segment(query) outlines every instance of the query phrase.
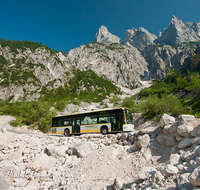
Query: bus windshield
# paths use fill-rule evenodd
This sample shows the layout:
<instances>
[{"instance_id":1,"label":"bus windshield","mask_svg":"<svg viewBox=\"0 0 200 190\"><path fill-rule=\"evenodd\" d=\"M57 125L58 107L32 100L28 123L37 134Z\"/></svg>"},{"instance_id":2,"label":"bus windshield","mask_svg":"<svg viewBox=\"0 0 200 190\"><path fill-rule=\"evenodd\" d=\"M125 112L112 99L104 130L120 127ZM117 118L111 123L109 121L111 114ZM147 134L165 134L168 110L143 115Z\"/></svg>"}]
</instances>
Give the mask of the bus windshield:
<instances>
[{"instance_id":1,"label":"bus windshield","mask_svg":"<svg viewBox=\"0 0 200 190\"><path fill-rule=\"evenodd\" d=\"M126 118L127 124L133 124L133 119L132 112L130 110L126 110Z\"/></svg>"}]
</instances>

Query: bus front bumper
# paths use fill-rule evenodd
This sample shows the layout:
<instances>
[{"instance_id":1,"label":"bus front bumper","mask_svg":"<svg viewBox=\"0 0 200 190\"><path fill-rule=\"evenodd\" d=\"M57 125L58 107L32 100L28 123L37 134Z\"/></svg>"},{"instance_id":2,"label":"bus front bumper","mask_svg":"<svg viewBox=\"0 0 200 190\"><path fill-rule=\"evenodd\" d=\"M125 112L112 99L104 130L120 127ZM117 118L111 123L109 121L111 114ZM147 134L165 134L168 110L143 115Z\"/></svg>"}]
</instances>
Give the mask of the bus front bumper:
<instances>
[{"instance_id":1,"label":"bus front bumper","mask_svg":"<svg viewBox=\"0 0 200 190\"><path fill-rule=\"evenodd\" d=\"M134 131L134 125L128 124L123 126L123 131L128 131L126 132L130 131Z\"/></svg>"}]
</instances>

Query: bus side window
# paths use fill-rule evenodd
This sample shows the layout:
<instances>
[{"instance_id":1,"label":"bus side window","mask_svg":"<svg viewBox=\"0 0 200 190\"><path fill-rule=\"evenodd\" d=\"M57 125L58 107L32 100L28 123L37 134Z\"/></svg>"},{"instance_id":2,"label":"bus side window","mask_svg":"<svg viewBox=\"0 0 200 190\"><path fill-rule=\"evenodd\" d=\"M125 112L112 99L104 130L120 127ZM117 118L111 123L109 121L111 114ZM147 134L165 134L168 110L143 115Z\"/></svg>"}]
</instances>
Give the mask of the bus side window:
<instances>
[{"instance_id":1,"label":"bus side window","mask_svg":"<svg viewBox=\"0 0 200 190\"><path fill-rule=\"evenodd\" d=\"M100 114L99 117L99 123L110 123L110 116L107 114Z\"/></svg>"},{"instance_id":2,"label":"bus side window","mask_svg":"<svg viewBox=\"0 0 200 190\"><path fill-rule=\"evenodd\" d=\"M62 126L62 119L59 119L58 122L58 126Z\"/></svg>"}]
</instances>

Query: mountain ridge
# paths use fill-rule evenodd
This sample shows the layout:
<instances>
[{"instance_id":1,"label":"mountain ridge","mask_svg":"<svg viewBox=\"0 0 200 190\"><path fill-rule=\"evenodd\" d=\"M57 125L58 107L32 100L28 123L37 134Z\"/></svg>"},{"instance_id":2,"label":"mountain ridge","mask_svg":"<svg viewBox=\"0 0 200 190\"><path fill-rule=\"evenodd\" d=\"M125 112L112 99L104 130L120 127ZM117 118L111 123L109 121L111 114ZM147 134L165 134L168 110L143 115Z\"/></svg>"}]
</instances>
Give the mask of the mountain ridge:
<instances>
[{"instance_id":1,"label":"mountain ridge","mask_svg":"<svg viewBox=\"0 0 200 190\"><path fill-rule=\"evenodd\" d=\"M52 50L47 47L38 43L32 44L35 48L31 48L30 43L16 41L7 43L1 40L0 55L1 70L0 73L0 99L8 99L14 95L13 101L21 100L26 93L29 92L29 96L27 101L37 100L41 96L40 92L43 87L51 89L55 89L64 85L68 78L73 76L72 71L73 67L82 71L86 71L90 69L95 72L98 76L104 76L117 85L125 86L131 88L141 87L143 78L156 79L162 79L166 74L166 68L178 70L186 69L188 65L187 59L195 53L198 43L182 42L174 46L163 44L156 44L155 41L162 38L168 33L164 32L158 38L143 28L127 30L125 40L123 41L118 37L110 33L106 27L101 26L96 34L93 42L87 45L81 45L80 47L70 50L68 54ZM179 26L186 25L197 35L199 27L199 23L184 23L179 19L173 16L168 28L172 25ZM183 31L181 27L175 27L180 29ZM167 31L168 29L163 30Z\"/></svg>"}]
</instances>

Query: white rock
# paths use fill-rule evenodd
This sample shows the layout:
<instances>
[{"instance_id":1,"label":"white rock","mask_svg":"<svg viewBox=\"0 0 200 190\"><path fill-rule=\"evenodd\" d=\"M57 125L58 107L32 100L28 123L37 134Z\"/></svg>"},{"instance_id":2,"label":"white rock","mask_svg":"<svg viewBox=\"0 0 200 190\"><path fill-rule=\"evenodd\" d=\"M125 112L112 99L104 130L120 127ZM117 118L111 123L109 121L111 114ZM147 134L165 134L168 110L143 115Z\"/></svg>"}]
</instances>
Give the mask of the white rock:
<instances>
[{"instance_id":1,"label":"white rock","mask_svg":"<svg viewBox=\"0 0 200 190\"><path fill-rule=\"evenodd\" d=\"M184 190L182 189L184 189L188 190L193 188L193 185L190 183L189 182L188 178L190 174L191 173L186 173L182 174L179 176L177 178L178 189Z\"/></svg>"},{"instance_id":2,"label":"white rock","mask_svg":"<svg viewBox=\"0 0 200 190\"><path fill-rule=\"evenodd\" d=\"M68 146L64 145L60 146L56 146L52 144L50 145L49 145L45 148L44 152L49 156L52 156L56 158L62 157L66 157L67 155Z\"/></svg>"},{"instance_id":3,"label":"white rock","mask_svg":"<svg viewBox=\"0 0 200 190\"><path fill-rule=\"evenodd\" d=\"M181 159L179 154L171 154L170 157L170 164L173 165L181 164Z\"/></svg>"},{"instance_id":4,"label":"white rock","mask_svg":"<svg viewBox=\"0 0 200 190\"><path fill-rule=\"evenodd\" d=\"M160 182L164 179L164 177L160 171L156 171L152 177L153 182L156 184Z\"/></svg>"},{"instance_id":5,"label":"white rock","mask_svg":"<svg viewBox=\"0 0 200 190\"><path fill-rule=\"evenodd\" d=\"M194 115L180 115L178 121L179 125L187 123L191 121L195 120L195 119Z\"/></svg>"},{"instance_id":6,"label":"white rock","mask_svg":"<svg viewBox=\"0 0 200 190\"><path fill-rule=\"evenodd\" d=\"M192 144L192 143L190 138L185 138L178 144L178 148L181 149L187 148L193 145Z\"/></svg>"},{"instance_id":7,"label":"white rock","mask_svg":"<svg viewBox=\"0 0 200 190\"><path fill-rule=\"evenodd\" d=\"M55 164L56 163L56 159L51 156L49 156L46 154L41 154L41 155L37 157L34 159L33 160L29 167L29 168L33 170L37 169L44 170L52 168Z\"/></svg>"},{"instance_id":8,"label":"white rock","mask_svg":"<svg viewBox=\"0 0 200 190\"><path fill-rule=\"evenodd\" d=\"M191 183L195 186L200 186L200 166L198 167L190 174L188 178L190 182Z\"/></svg>"},{"instance_id":9,"label":"white rock","mask_svg":"<svg viewBox=\"0 0 200 190\"><path fill-rule=\"evenodd\" d=\"M80 142L75 144L70 148L68 149L68 153L71 155L77 155L82 158L87 156L88 154L94 150L94 144L91 142Z\"/></svg>"},{"instance_id":10,"label":"white rock","mask_svg":"<svg viewBox=\"0 0 200 190\"><path fill-rule=\"evenodd\" d=\"M161 127L163 127L168 124L172 124L175 123L175 118L167 114L165 114L161 117L160 122Z\"/></svg>"},{"instance_id":11,"label":"white rock","mask_svg":"<svg viewBox=\"0 0 200 190\"><path fill-rule=\"evenodd\" d=\"M140 171L139 170L138 178L143 180L148 178L156 172L156 169L152 167L142 167Z\"/></svg>"},{"instance_id":12,"label":"white rock","mask_svg":"<svg viewBox=\"0 0 200 190\"><path fill-rule=\"evenodd\" d=\"M137 145L139 148L146 147L148 146L150 142L150 138L148 134L144 134L146 135L140 136L138 138Z\"/></svg>"},{"instance_id":13,"label":"white rock","mask_svg":"<svg viewBox=\"0 0 200 190\"><path fill-rule=\"evenodd\" d=\"M181 126L180 124L177 128L177 131L180 135L184 137L188 136L193 129L193 127L183 124Z\"/></svg>"},{"instance_id":14,"label":"white rock","mask_svg":"<svg viewBox=\"0 0 200 190\"><path fill-rule=\"evenodd\" d=\"M177 167L174 166L170 164L165 165L162 169L161 172L161 173L167 177L169 177L170 176L178 173L178 171Z\"/></svg>"},{"instance_id":15,"label":"white rock","mask_svg":"<svg viewBox=\"0 0 200 190\"><path fill-rule=\"evenodd\" d=\"M196 136L200 135L200 125L196 127L195 127L193 131L191 132L191 136L197 137Z\"/></svg>"}]
</instances>

